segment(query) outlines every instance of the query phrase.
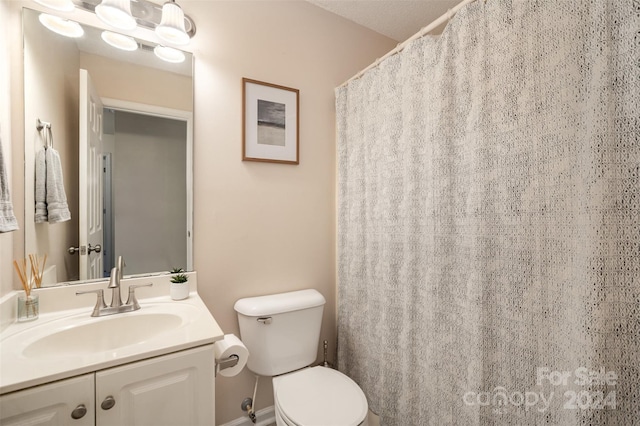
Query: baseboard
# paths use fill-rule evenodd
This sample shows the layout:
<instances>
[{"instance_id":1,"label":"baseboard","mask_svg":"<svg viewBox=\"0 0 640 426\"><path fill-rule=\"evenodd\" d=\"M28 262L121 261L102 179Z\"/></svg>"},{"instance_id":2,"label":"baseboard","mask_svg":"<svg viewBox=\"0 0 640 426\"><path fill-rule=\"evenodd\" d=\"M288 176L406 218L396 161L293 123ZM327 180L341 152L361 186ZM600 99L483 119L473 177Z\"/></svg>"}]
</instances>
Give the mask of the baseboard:
<instances>
[{"instance_id":1,"label":"baseboard","mask_svg":"<svg viewBox=\"0 0 640 426\"><path fill-rule=\"evenodd\" d=\"M247 415L241 417L219 426L266 426L271 425L276 423L275 416L274 406L270 406L260 410L256 412L256 421L255 425L251 421Z\"/></svg>"}]
</instances>

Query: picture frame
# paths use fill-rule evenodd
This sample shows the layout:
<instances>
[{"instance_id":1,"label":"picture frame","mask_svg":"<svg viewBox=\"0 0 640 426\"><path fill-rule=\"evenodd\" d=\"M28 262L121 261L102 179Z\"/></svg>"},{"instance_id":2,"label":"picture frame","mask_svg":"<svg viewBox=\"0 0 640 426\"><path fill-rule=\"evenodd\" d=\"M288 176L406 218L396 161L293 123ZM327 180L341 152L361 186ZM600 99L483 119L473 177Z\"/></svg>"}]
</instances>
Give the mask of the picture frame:
<instances>
[{"instance_id":1,"label":"picture frame","mask_svg":"<svg viewBox=\"0 0 640 426\"><path fill-rule=\"evenodd\" d=\"M299 164L299 90L287 87L250 79L242 78L243 91L243 121L242 126L243 132L242 161L251 161L290 164Z\"/></svg>"}]
</instances>

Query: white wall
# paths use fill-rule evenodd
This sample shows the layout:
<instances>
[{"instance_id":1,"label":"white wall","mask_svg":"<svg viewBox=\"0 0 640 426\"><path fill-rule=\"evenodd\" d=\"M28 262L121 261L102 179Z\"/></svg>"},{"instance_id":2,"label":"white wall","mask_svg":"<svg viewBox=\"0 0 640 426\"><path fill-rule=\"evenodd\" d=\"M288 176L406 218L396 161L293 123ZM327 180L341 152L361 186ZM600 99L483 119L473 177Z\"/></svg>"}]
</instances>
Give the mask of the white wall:
<instances>
[{"instance_id":1,"label":"white wall","mask_svg":"<svg viewBox=\"0 0 640 426\"><path fill-rule=\"evenodd\" d=\"M233 305L238 298L311 287L318 289L327 298L321 339L329 340L332 357L335 346L335 129L334 88L352 75L394 47L396 42L329 13L302 0L280 1L214 1L180 0L181 7L196 21L197 33L190 48L195 53L194 206L194 267L198 271L201 296L225 332L239 334ZM241 162L241 81L243 77L300 89L300 165ZM217 425L244 415L240 409L241 400L253 393L254 376L245 371L234 378L218 378L216 393ZM23 182L15 178L21 176L23 143L22 128L14 133L14 191L21 194ZM255 407L259 409L273 404L270 380L262 380ZM17 84L16 99L12 95L11 109L20 122L22 107L20 76L12 77L12 86ZM12 45L12 68L21 71L20 41ZM14 239L14 253L22 253L22 237L18 234ZM11 267L11 260L2 252L0 271ZM34 3L0 0L15 9L23 3L33 7ZM3 290L8 287L7 278L2 278ZM12 25L12 31L19 33L20 25ZM0 244L10 244L0 236Z\"/></svg>"}]
</instances>

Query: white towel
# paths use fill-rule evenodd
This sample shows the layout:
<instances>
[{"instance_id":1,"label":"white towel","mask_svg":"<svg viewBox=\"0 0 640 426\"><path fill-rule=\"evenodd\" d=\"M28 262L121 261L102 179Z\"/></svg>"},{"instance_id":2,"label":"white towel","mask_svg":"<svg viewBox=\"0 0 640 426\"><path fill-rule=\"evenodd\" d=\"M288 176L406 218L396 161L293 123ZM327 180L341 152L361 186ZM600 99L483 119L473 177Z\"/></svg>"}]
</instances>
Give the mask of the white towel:
<instances>
[{"instance_id":1,"label":"white towel","mask_svg":"<svg viewBox=\"0 0 640 426\"><path fill-rule=\"evenodd\" d=\"M35 222L39 223L48 222L48 217L46 199L47 194L46 190L47 172L45 155L46 149L42 149L36 153L35 164Z\"/></svg>"},{"instance_id":2,"label":"white towel","mask_svg":"<svg viewBox=\"0 0 640 426\"><path fill-rule=\"evenodd\" d=\"M13 207L10 198L9 186L6 174L4 159L2 152L2 144L0 140L0 232L10 232L18 229L18 224L13 211Z\"/></svg>"},{"instance_id":3,"label":"white towel","mask_svg":"<svg viewBox=\"0 0 640 426\"><path fill-rule=\"evenodd\" d=\"M50 146L46 151L46 196L48 219L49 223L55 223L67 221L71 219L71 215L68 207L67 200L64 188L62 169L59 153Z\"/></svg>"},{"instance_id":4,"label":"white towel","mask_svg":"<svg viewBox=\"0 0 640 426\"><path fill-rule=\"evenodd\" d=\"M57 151L50 147L40 151L36 154L35 175L35 222L40 223L44 222L55 223L71 220L71 215L68 206L64 186L60 157Z\"/></svg>"}]
</instances>

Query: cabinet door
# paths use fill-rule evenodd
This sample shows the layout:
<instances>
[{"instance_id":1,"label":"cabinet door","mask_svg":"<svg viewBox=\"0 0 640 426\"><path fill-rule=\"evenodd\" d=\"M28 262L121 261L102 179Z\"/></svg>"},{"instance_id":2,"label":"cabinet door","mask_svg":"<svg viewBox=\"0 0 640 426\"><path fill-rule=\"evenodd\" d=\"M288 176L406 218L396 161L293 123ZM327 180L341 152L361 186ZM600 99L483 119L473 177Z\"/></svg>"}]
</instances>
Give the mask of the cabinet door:
<instances>
[{"instance_id":1,"label":"cabinet door","mask_svg":"<svg viewBox=\"0 0 640 426\"><path fill-rule=\"evenodd\" d=\"M85 375L23 390L0 396L0 424L4 426L15 426L19 425L30 426L38 425L57 426L67 425L74 426L95 426L94 383L94 374Z\"/></svg>"},{"instance_id":2,"label":"cabinet door","mask_svg":"<svg viewBox=\"0 0 640 426\"><path fill-rule=\"evenodd\" d=\"M210 426L214 424L214 363L213 344L197 348L113 368L96 373L96 421L98 426L148 426L203 425Z\"/></svg>"}]
</instances>

